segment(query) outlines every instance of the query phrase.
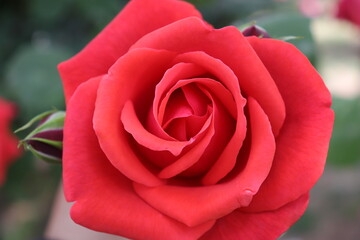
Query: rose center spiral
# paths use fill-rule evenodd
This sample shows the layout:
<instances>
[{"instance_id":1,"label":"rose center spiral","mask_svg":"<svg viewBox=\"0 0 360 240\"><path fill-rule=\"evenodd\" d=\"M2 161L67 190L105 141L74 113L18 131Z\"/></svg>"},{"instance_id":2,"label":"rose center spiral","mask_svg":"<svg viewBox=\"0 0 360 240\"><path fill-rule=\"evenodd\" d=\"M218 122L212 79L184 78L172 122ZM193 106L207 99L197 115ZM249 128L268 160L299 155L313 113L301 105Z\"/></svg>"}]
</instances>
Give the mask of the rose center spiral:
<instances>
[{"instance_id":1,"label":"rose center spiral","mask_svg":"<svg viewBox=\"0 0 360 240\"><path fill-rule=\"evenodd\" d=\"M198 86L196 83L189 83L174 90L170 95L168 99L164 99L160 106L165 105L164 115L162 121L162 127L169 135L178 140L183 141L189 140L199 132L212 111L211 101Z\"/></svg>"}]
</instances>

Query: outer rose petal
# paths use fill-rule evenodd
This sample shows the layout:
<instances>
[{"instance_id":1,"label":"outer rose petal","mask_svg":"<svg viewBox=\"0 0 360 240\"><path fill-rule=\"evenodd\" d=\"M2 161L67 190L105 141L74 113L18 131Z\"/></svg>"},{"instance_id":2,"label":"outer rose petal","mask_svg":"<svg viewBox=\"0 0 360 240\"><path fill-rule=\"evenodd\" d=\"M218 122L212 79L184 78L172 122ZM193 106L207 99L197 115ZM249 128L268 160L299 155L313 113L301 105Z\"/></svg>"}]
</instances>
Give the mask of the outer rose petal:
<instances>
[{"instance_id":1,"label":"outer rose petal","mask_svg":"<svg viewBox=\"0 0 360 240\"><path fill-rule=\"evenodd\" d=\"M302 216L308 204L309 195L305 194L298 199L276 210L267 212L251 213L245 213L238 210L221 219L219 219L213 228L203 236L200 240L237 240L241 239L252 240L275 240Z\"/></svg>"},{"instance_id":2,"label":"outer rose petal","mask_svg":"<svg viewBox=\"0 0 360 240\"><path fill-rule=\"evenodd\" d=\"M96 93L101 78L95 78L84 83L78 88L69 102L64 130L64 155L63 160L64 174L63 174L65 194L68 201L76 201L71 210L71 216L75 222L92 229L100 231L123 236L134 239L154 240L165 239L181 240L185 239L196 240L213 226L213 221L190 228L160 213L148 205L136 195L132 188L131 181L124 176L111 165L99 146L92 124ZM138 230L141 225L141 231Z\"/></svg>"},{"instance_id":3,"label":"outer rose petal","mask_svg":"<svg viewBox=\"0 0 360 240\"><path fill-rule=\"evenodd\" d=\"M162 184L162 181L149 171L144 165L137 153L133 150L129 140L129 135L125 130L121 121L121 112L124 106L127 101L133 101L137 114L140 112L147 114L148 107L146 104L152 104L148 100L153 98L153 93L152 88L155 89L155 85L164 73L171 63L174 57L174 53L166 51L147 49L137 49L129 52L117 61L109 71L109 73L101 83L99 87L94 116L94 127L101 147L111 163L130 179L137 182L150 186ZM174 145L162 145L162 147L168 149ZM161 142L153 141L154 145Z\"/></svg>"},{"instance_id":4,"label":"outer rose petal","mask_svg":"<svg viewBox=\"0 0 360 240\"><path fill-rule=\"evenodd\" d=\"M0 100L0 186L4 181L7 167L12 160L19 156L20 151L17 147L18 141L13 135L10 131L10 122L13 118L15 114L15 106L1 99Z\"/></svg>"},{"instance_id":5,"label":"outer rose petal","mask_svg":"<svg viewBox=\"0 0 360 240\"><path fill-rule=\"evenodd\" d=\"M193 16L201 18L201 14L190 4L182 1L172 0L131 0L128 4L101 33L86 46L82 51L72 58L60 64L59 69L63 82L66 100L68 101L75 90L82 82L86 81L90 78L106 74L111 65L120 57L127 52L131 45L143 36L150 32L176 21L188 17Z\"/></svg>"},{"instance_id":6,"label":"outer rose petal","mask_svg":"<svg viewBox=\"0 0 360 240\"><path fill-rule=\"evenodd\" d=\"M291 44L281 41L270 39L261 39L250 37L248 40L255 50L274 79L284 100L286 108L286 119L281 132L276 141L276 152L272 168L267 179L262 185L258 193L254 198L249 208L250 211L260 211L276 209L291 201L295 200L311 189L323 172L333 125L334 116L333 112L330 108L331 102L331 97L321 78L306 57Z\"/></svg>"}]
</instances>

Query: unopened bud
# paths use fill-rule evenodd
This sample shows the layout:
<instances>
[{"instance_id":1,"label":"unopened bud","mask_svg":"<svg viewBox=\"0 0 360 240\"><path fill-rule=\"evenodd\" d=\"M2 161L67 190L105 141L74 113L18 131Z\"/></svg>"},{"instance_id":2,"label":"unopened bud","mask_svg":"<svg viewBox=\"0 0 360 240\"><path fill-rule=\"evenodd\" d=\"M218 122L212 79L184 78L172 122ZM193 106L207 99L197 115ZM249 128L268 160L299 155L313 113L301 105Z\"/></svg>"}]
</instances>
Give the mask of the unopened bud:
<instances>
[{"instance_id":1,"label":"unopened bud","mask_svg":"<svg viewBox=\"0 0 360 240\"><path fill-rule=\"evenodd\" d=\"M261 38L271 38L269 34L268 34L266 30L259 26L255 25L252 25L242 30L242 34L245 36L255 36Z\"/></svg>"},{"instance_id":2,"label":"unopened bud","mask_svg":"<svg viewBox=\"0 0 360 240\"><path fill-rule=\"evenodd\" d=\"M31 126L35 121L40 121L37 127L23 139L20 143L26 150L30 150L37 158L42 159L49 162L61 162L62 156L63 127L64 123L65 113L64 111L53 111L41 114L32 119L28 124L16 131L18 132L25 129Z\"/></svg>"}]
</instances>

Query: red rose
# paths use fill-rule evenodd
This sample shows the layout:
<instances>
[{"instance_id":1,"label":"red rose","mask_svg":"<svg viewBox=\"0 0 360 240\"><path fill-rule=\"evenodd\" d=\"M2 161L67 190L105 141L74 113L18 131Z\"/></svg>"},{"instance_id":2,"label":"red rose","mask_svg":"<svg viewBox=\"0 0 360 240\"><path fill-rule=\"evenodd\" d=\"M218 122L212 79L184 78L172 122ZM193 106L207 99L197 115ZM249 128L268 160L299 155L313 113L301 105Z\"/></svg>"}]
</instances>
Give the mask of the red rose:
<instances>
[{"instance_id":1,"label":"red rose","mask_svg":"<svg viewBox=\"0 0 360 240\"><path fill-rule=\"evenodd\" d=\"M200 14L188 3L172 0L133 0L124 9L84 50L59 66L67 101L67 113L64 129L64 150L63 154L65 195L68 201L75 201L70 214L74 221L91 229L135 239L158 240L183 239L276 239L303 214L308 202L308 193L323 171L333 122L333 113L330 108L331 97L322 80L305 56L291 44L277 40L244 37L236 27L214 29L201 19Z\"/></svg>"},{"instance_id":2,"label":"red rose","mask_svg":"<svg viewBox=\"0 0 360 240\"><path fill-rule=\"evenodd\" d=\"M360 27L360 0L340 0L337 5L337 11L336 15L338 18L346 20Z\"/></svg>"},{"instance_id":3,"label":"red rose","mask_svg":"<svg viewBox=\"0 0 360 240\"><path fill-rule=\"evenodd\" d=\"M16 158L19 154L19 150L16 145L18 144L17 140L13 135L10 130L10 123L13 118L15 114L15 105L11 104L0 98L0 185L2 185L5 179L6 171L7 167L12 160Z\"/></svg>"}]
</instances>

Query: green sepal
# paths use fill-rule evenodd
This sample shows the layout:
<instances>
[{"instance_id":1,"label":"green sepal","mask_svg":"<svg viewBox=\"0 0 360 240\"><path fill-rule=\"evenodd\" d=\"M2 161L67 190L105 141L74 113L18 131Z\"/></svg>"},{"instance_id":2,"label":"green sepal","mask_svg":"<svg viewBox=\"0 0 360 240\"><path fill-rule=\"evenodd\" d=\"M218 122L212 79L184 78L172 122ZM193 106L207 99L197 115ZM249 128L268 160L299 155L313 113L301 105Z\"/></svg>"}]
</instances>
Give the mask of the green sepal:
<instances>
[{"instance_id":1,"label":"green sepal","mask_svg":"<svg viewBox=\"0 0 360 240\"><path fill-rule=\"evenodd\" d=\"M31 120L21 127L15 130L14 133L18 133L19 132L27 129L32 126L35 122L39 121L49 115L57 111L56 109L48 111L47 111L38 115L31 119Z\"/></svg>"},{"instance_id":2,"label":"green sepal","mask_svg":"<svg viewBox=\"0 0 360 240\"><path fill-rule=\"evenodd\" d=\"M24 140L27 140L36 134L42 131L52 129L62 129L64 125L65 114L66 115L65 111L55 111L57 112L53 112L52 114L46 121L36 128L26 136Z\"/></svg>"},{"instance_id":3,"label":"green sepal","mask_svg":"<svg viewBox=\"0 0 360 240\"><path fill-rule=\"evenodd\" d=\"M304 37L300 36L283 36L276 39L287 42L293 40L304 39Z\"/></svg>"},{"instance_id":4,"label":"green sepal","mask_svg":"<svg viewBox=\"0 0 360 240\"><path fill-rule=\"evenodd\" d=\"M63 145L62 141L58 141L50 140L42 138L35 138L29 137L31 138L27 138L26 141L32 141L30 140L37 141L48 144L49 145L59 149L62 149ZM26 140L22 140L20 141L24 141ZM22 144L27 144L25 143L24 143Z\"/></svg>"},{"instance_id":5,"label":"green sepal","mask_svg":"<svg viewBox=\"0 0 360 240\"><path fill-rule=\"evenodd\" d=\"M49 163L53 163L60 164L62 163L62 159L56 158L56 157L45 154L36 150L28 144L24 145L25 149L30 151L36 158L41 159Z\"/></svg>"}]
</instances>

